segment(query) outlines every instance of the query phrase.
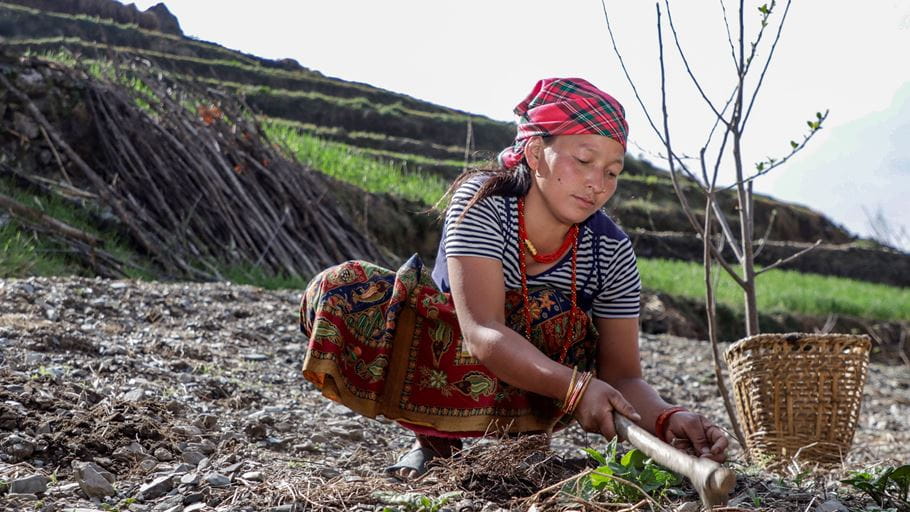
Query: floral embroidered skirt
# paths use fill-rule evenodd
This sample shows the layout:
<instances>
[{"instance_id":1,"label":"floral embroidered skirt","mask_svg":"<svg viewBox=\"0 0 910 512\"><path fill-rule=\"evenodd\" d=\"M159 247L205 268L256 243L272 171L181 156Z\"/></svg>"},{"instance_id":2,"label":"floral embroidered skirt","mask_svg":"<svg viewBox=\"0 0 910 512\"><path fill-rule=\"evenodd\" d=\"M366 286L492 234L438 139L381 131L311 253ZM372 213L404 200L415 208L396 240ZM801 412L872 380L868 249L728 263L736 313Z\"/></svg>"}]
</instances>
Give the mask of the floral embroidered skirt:
<instances>
[{"instance_id":1,"label":"floral embroidered skirt","mask_svg":"<svg viewBox=\"0 0 910 512\"><path fill-rule=\"evenodd\" d=\"M367 417L385 416L420 434L452 437L471 437L493 433L537 432L564 426L569 419L560 417L560 402L519 389L501 381L468 353L464 346L451 297L437 288L416 254L396 272L362 261L351 261L329 268L315 277L305 290L300 309L300 330L310 338L302 374L328 397ZM532 318L532 344L557 361L568 339L570 344L563 364L587 371L595 367L597 334L587 315L579 314L579 321L570 322L571 300L551 287L529 289ZM521 290L506 292L505 317L508 325L519 333L526 332Z\"/></svg>"}]
</instances>

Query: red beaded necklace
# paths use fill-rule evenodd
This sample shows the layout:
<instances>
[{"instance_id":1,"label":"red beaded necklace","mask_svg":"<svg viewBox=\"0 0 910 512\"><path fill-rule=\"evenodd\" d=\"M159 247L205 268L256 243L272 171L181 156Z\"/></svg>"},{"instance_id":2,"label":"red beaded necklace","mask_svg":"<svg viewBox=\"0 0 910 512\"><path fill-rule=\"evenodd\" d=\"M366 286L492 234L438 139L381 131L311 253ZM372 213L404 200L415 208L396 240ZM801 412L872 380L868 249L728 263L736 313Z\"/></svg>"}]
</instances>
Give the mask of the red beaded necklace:
<instances>
[{"instance_id":1,"label":"red beaded necklace","mask_svg":"<svg viewBox=\"0 0 910 512\"><path fill-rule=\"evenodd\" d=\"M526 327L525 332L527 340L531 340L531 315L530 300L527 282L527 264L525 260L525 250L528 249L534 260L540 263L553 263L571 244L572 248L571 273L571 303L569 332L574 334L574 324L577 312L577 301L576 278L578 239L578 225L573 223L561 247L554 253L539 256L527 237L524 215L524 198L518 198L518 256L521 273L522 289ZM560 355L559 362L563 363L572 340L572 336L570 333Z\"/></svg>"}]
</instances>

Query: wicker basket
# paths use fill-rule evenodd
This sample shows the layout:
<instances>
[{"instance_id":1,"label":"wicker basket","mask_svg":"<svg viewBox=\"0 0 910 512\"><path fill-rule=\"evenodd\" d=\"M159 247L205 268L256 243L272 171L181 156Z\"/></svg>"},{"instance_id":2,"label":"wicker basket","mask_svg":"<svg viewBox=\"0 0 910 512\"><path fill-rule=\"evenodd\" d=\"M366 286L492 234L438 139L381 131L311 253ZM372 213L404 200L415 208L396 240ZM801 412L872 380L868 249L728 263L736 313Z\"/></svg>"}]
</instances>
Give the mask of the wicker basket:
<instances>
[{"instance_id":1,"label":"wicker basket","mask_svg":"<svg viewBox=\"0 0 910 512\"><path fill-rule=\"evenodd\" d=\"M859 415L871 343L869 336L859 335L790 333L786 334L762 334L739 340L726 351L725 358L729 367L736 405L749 453L760 463L772 467L795 458L805 462L815 462L824 465L841 463L849 450Z\"/></svg>"}]
</instances>

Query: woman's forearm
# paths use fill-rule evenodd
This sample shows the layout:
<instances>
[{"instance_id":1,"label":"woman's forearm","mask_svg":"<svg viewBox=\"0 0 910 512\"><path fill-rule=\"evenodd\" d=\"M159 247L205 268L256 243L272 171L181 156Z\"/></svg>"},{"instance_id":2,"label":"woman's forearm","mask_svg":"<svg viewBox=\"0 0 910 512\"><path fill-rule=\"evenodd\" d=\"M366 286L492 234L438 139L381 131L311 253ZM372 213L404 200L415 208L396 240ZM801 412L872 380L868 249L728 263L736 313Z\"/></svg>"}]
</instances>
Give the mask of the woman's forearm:
<instances>
[{"instance_id":1,"label":"woman's forearm","mask_svg":"<svg viewBox=\"0 0 910 512\"><path fill-rule=\"evenodd\" d=\"M653 433L655 424L658 417L662 411L671 406L660 397L656 390L640 377L633 377L629 378L621 378L614 381L607 381L613 386L633 405L641 416L640 426Z\"/></svg>"},{"instance_id":2,"label":"woman's forearm","mask_svg":"<svg viewBox=\"0 0 910 512\"><path fill-rule=\"evenodd\" d=\"M564 398L571 378L572 370L549 358L522 336L504 325L499 323L487 326L476 326L470 334L470 341L465 340L472 355L500 379L511 385L530 392L560 400Z\"/></svg>"}]
</instances>

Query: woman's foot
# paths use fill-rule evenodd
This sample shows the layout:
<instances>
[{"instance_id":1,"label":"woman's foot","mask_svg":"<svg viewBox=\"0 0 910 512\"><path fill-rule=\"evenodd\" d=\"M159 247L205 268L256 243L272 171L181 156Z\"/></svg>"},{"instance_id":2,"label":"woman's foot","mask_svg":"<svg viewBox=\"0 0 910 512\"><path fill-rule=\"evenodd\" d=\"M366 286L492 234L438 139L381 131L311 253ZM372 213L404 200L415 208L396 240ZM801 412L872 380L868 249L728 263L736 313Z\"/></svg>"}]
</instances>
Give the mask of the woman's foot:
<instances>
[{"instance_id":1,"label":"woman's foot","mask_svg":"<svg viewBox=\"0 0 910 512\"><path fill-rule=\"evenodd\" d=\"M462 440L455 438L446 438L418 435L410 451L405 454L393 465L385 469L386 473L403 480L408 480L416 478L424 474L427 470L427 463L431 460L438 457L449 458L462 447Z\"/></svg>"}]
</instances>

